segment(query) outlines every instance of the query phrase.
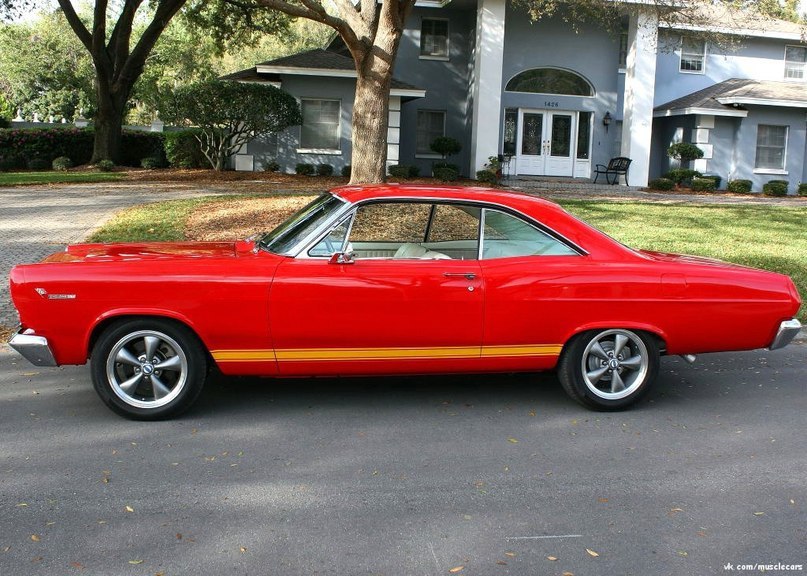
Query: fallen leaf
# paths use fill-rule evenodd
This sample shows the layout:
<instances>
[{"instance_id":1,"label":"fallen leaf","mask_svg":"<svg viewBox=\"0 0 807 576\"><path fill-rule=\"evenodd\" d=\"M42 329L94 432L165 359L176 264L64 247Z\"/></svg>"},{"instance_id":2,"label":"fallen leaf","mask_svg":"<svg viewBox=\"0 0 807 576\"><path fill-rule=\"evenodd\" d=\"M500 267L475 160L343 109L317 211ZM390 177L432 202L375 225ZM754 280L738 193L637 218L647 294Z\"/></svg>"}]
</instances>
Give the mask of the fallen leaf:
<instances>
[{"instance_id":1,"label":"fallen leaf","mask_svg":"<svg viewBox=\"0 0 807 576\"><path fill-rule=\"evenodd\" d=\"M508 552L505 552L505 555L509 557L515 557L516 555L516 553L510 551L506 551Z\"/></svg>"},{"instance_id":2,"label":"fallen leaf","mask_svg":"<svg viewBox=\"0 0 807 576\"><path fill-rule=\"evenodd\" d=\"M794 499L790 499L789 501L791 505L795 505L795 501Z\"/></svg>"},{"instance_id":3,"label":"fallen leaf","mask_svg":"<svg viewBox=\"0 0 807 576\"><path fill-rule=\"evenodd\" d=\"M10 551L11 549L11 547L9 546L7 546L3 548L3 552L6 553Z\"/></svg>"},{"instance_id":4,"label":"fallen leaf","mask_svg":"<svg viewBox=\"0 0 807 576\"><path fill-rule=\"evenodd\" d=\"M753 514L756 516L763 516L764 514L764 512L754 512Z\"/></svg>"},{"instance_id":5,"label":"fallen leaf","mask_svg":"<svg viewBox=\"0 0 807 576\"><path fill-rule=\"evenodd\" d=\"M607 503L609 501L608 498L600 498L599 497L598 502L603 503Z\"/></svg>"},{"instance_id":6,"label":"fallen leaf","mask_svg":"<svg viewBox=\"0 0 807 576\"><path fill-rule=\"evenodd\" d=\"M130 559L129 564L136 565L142 564L145 561L143 560L131 560Z\"/></svg>"},{"instance_id":7,"label":"fallen leaf","mask_svg":"<svg viewBox=\"0 0 807 576\"><path fill-rule=\"evenodd\" d=\"M134 510L131 506L127 505L125 508L125 511L130 513L134 512Z\"/></svg>"},{"instance_id":8,"label":"fallen leaf","mask_svg":"<svg viewBox=\"0 0 807 576\"><path fill-rule=\"evenodd\" d=\"M563 572L562 576L573 576L575 575L571 572L566 571L568 572Z\"/></svg>"},{"instance_id":9,"label":"fallen leaf","mask_svg":"<svg viewBox=\"0 0 807 576\"><path fill-rule=\"evenodd\" d=\"M24 503L21 503L17 504L17 507L28 507L28 504L23 502Z\"/></svg>"},{"instance_id":10,"label":"fallen leaf","mask_svg":"<svg viewBox=\"0 0 807 576\"><path fill-rule=\"evenodd\" d=\"M530 410L529 415L531 417L535 417L536 415L536 411L534 410Z\"/></svg>"},{"instance_id":11,"label":"fallen leaf","mask_svg":"<svg viewBox=\"0 0 807 576\"><path fill-rule=\"evenodd\" d=\"M452 568L448 571L451 573L457 573L463 570L464 568L464 566L457 566Z\"/></svg>"},{"instance_id":12,"label":"fallen leaf","mask_svg":"<svg viewBox=\"0 0 807 576\"><path fill-rule=\"evenodd\" d=\"M586 548L586 553L592 557L598 557L599 555L598 553L590 549Z\"/></svg>"},{"instance_id":13,"label":"fallen leaf","mask_svg":"<svg viewBox=\"0 0 807 576\"><path fill-rule=\"evenodd\" d=\"M511 437L507 439L510 443L514 443L515 444L520 442L516 439Z\"/></svg>"},{"instance_id":14,"label":"fallen leaf","mask_svg":"<svg viewBox=\"0 0 807 576\"><path fill-rule=\"evenodd\" d=\"M240 552L243 553L247 552L247 548L243 546L240 547Z\"/></svg>"},{"instance_id":15,"label":"fallen leaf","mask_svg":"<svg viewBox=\"0 0 807 576\"><path fill-rule=\"evenodd\" d=\"M497 565L507 565L507 562L505 561L499 560L495 563L497 563Z\"/></svg>"},{"instance_id":16,"label":"fallen leaf","mask_svg":"<svg viewBox=\"0 0 807 576\"><path fill-rule=\"evenodd\" d=\"M40 542L40 537L36 534L32 534L34 535L31 535L30 539L35 542Z\"/></svg>"},{"instance_id":17,"label":"fallen leaf","mask_svg":"<svg viewBox=\"0 0 807 576\"><path fill-rule=\"evenodd\" d=\"M178 540L182 540L183 539L183 535L181 533L177 533L176 535L176 539Z\"/></svg>"},{"instance_id":18,"label":"fallen leaf","mask_svg":"<svg viewBox=\"0 0 807 576\"><path fill-rule=\"evenodd\" d=\"M70 566L76 569L80 570L84 569L84 565L79 562L72 562L71 561Z\"/></svg>"},{"instance_id":19,"label":"fallen leaf","mask_svg":"<svg viewBox=\"0 0 807 576\"><path fill-rule=\"evenodd\" d=\"M678 555L683 557L687 557L688 556L688 552L684 551L678 551Z\"/></svg>"},{"instance_id":20,"label":"fallen leaf","mask_svg":"<svg viewBox=\"0 0 807 576\"><path fill-rule=\"evenodd\" d=\"M551 555L546 557L548 561L556 561L559 559L556 557Z\"/></svg>"},{"instance_id":21,"label":"fallen leaf","mask_svg":"<svg viewBox=\"0 0 807 576\"><path fill-rule=\"evenodd\" d=\"M670 511L670 516L679 512L683 512L683 509L679 508L672 508Z\"/></svg>"}]
</instances>

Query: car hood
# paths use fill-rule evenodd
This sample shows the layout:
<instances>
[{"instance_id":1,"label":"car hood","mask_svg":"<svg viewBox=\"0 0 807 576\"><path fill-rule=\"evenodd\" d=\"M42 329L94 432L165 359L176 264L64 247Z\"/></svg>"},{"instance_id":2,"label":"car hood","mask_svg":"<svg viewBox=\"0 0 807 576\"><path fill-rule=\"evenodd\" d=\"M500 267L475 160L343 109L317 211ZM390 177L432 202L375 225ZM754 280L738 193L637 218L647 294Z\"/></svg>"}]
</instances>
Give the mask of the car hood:
<instances>
[{"instance_id":1,"label":"car hood","mask_svg":"<svg viewBox=\"0 0 807 576\"><path fill-rule=\"evenodd\" d=\"M137 243L85 244L79 244L69 245L64 252L54 254L46 258L43 262L107 261L185 259L216 258L234 258L243 253L252 252L255 243L247 240L238 242L171 242Z\"/></svg>"}]
</instances>

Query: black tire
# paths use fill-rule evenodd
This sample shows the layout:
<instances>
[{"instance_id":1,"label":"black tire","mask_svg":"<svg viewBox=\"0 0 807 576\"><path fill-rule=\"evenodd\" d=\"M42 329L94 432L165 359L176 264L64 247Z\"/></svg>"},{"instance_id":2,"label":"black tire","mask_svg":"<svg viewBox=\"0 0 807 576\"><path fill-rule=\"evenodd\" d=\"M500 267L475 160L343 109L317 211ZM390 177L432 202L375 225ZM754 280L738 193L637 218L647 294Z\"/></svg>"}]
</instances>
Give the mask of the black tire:
<instances>
[{"instance_id":1,"label":"black tire","mask_svg":"<svg viewBox=\"0 0 807 576\"><path fill-rule=\"evenodd\" d=\"M570 397L587 407L595 410L612 411L624 409L636 403L647 391L657 378L660 361L659 345L654 337L642 332L623 329L605 329L585 332L576 336L566 344L558 366L558 377L564 389Z\"/></svg>"},{"instance_id":2,"label":"black tire","mask_svg":"<svg viewBox=\"0 0 807 576\"><path fill-rule=\"evenodd\" d=\"M207 359L202 345L196 335L185 326L169 320L157 318L139 318L118 322L107 328L96 341L91 354L91 374L95 389L102 401L117 414L133 420L159 420L177 416L189 408L201 393L207 374Z\"/></svg>"}]
</instances>

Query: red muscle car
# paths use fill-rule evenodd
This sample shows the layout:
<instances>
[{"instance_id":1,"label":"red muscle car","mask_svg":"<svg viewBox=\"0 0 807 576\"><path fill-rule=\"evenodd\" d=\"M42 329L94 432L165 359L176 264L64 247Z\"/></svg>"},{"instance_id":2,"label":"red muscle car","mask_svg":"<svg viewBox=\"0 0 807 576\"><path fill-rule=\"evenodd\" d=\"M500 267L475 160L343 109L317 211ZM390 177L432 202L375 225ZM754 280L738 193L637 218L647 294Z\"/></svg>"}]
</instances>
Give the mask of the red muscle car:
<instances>
[{"instance_id":1,"label":"red muscle car","mask_svg":"<svg viewBox=\"0 0 807 576\"><path fill-rule=\"evenodd\" d=\"M19 265L10 272L11 293L22 323L9 345L39 367L90 362L95 390L112 410L131 419L160 419L181 413L197 399L211 366L225 374L289 377L557 370L561 384L571 397L592 409L617 410L634 403L657 378L660 354L692 355L709 352L783 347L798 333L800 297L788 276L699 258L629 249L551 203L525 194L490 189L390 186L342 187L320 196L269 234L250 241L72 245L36 264Z\"/></svg>"}]
</instances>

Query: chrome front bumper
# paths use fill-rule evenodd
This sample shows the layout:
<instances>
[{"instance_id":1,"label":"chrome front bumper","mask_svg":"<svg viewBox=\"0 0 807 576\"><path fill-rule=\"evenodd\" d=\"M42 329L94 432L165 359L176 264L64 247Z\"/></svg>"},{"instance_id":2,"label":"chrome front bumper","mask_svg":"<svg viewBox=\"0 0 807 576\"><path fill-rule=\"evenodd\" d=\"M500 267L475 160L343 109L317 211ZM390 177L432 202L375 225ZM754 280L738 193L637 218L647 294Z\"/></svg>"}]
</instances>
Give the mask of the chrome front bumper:
<instances>
[{"instance_id":1,"label":"chrome front bumper","mask_svg":"<svg viewBox=\"0 0 807 576\"><path fill-rule=\"evenodd\" d=\"M801 323L796 319L782 321L773 341L769 347L769 350L774 350L784 347L789 344L800 331L802 327Z\"/></svg>"},{"instance_id":2,"label":"chrome front bumper","mask_svg":"<svg viewBox=\"0 0 807 576\"><path fill-rule=\"evenodd\" d=\"M20 354L31 363L37 366L57 366L54 356L47 340L45 337L35 335L31 330L19 331L8 341L8 345Z\"/></svg>"}]
</instances>

